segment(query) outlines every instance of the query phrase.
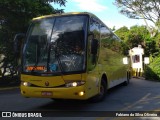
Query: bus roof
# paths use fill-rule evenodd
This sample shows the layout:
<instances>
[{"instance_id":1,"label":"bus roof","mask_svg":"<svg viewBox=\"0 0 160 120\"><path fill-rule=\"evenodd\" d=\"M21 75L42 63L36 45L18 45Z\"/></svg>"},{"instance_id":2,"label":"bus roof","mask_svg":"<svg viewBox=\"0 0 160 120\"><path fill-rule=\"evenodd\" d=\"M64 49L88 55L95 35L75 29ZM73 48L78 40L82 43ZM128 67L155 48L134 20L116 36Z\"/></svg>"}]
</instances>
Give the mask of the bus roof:
<instances>
[{"instance_id":1,"label":"bus roof","mask_svg":"<svg viewBox=\"0 0 160 120\"><path fill-rule=\"evenodd\" d=\"M38 17L31 19L34 21L35 20L39 20L44 18L48 18L56 16L61 16L74 15L88 15L95 18L101 22L102 23L103 23L103 25L107 27L108 28L100 19L95 15L89 12L70 12L66 13L62 13L47 15Z\"/></svg>"},{"instance_id":2,"label":"bus roof","mask_svg":"<svg viewBox=\"0 0 160 120\"><path fill-rule=\"evenodd\" d=\"M41 19L46 18L57 16L61 16L72 15L86 15L84 14L91 16L93 16L99 19L98 17L91 13L87 12L67 12L69 13L64 13L54 14L42 16L31 19L33 20L37 20Z\"/></svg>"},{"instance_id":3,"label":"bus roof","mask_svg":"<svg viewBox=\"0 0 160 120\"><path fill-rule=\"evenodd\" d=\"M38 17L31 19L34 21L35 20L39 20L44 18L48 18L56 16L61 16L74 15L88 15L97 19L98 20L105 26L109 29L110 29L107 25L102 22L97 16L89 12L69 12L67 13L62 13L47 15ZM115 36L119 39L120 39L116 34ZM114 34L112 31L111 32Z\"/></svg>"}]
</instances>

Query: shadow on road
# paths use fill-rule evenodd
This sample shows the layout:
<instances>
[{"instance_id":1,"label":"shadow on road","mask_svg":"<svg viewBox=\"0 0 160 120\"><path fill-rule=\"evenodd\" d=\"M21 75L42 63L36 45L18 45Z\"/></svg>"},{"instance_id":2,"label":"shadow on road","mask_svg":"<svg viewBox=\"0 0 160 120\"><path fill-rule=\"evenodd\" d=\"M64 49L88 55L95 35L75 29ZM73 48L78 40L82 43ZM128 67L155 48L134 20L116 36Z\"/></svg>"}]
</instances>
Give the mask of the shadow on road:
<instances>
[{"instance_id":1,"label":"shadow on road","mask_svg":"<svg viewBox=\"0 0 160 120\"><path fill-rule=\"evenodd\" d=\"M147 81L145 80L137 79L133 78L130 82L131 83L127 86L120 85L113 88L108 91L106 98L104 101L96 103L91 103L87 101L73 100L69 100L55 101L51 99L47 98L25 98L20 95L20 91L17 87L17 89L7 90L0 91L1 102L2 100L3 102L0 103L1 109L6 110L10 110L35 111L40 111L38 112L46 111L56 112L55 111L61 112L72 111L82 112L100 111L106 112L111 111L151 111L155 110L160 109L160 93L159 95L160 87L160 82ZM93 112L92 115L97 114Z\"/></svg>"},{"instance_id":2,"label":"shadow on road","mask_svg":"<svg viewBox=\"0 0 160 120\"><path fill-rule=\"evenodd\" d=\"M108 91L106 98L103 101L95 103L91 102L89 101L91 100L59 100L61 101L57 100L52 100L51 98L51 101L47 103L42 105L43 106L39 106L36 108L33 109L35 110L44 110L51 111L49 110L53 111L51 110L60 111L101 111L101 109L96 109L96 106L104 106L102 105L108 102L108 100L107 100L110 96L111 95L115 93L121 89L123 89L124 86L123 85L119 85L109 90Z\"/></svg>"}]
</instances>

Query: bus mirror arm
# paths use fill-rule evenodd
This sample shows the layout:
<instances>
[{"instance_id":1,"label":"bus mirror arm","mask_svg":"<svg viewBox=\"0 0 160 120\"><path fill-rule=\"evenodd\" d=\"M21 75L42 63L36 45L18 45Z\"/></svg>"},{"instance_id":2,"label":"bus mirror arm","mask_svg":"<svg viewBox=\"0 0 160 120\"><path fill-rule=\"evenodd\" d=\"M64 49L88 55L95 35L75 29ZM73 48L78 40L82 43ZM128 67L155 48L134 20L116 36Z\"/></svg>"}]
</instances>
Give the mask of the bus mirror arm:
<instances>
[{"instance_id":1,"label":"bus mirror arm","mask_svg":"<svg viewBox=\"0 0 160 120\"><path fill-rule=\"evenodd\" d=\"M23 33L19 33L15 35L14 40L14 51L15 55L18 55L21 50L22 45L23 41L24 37L25 39L25 34Z\"/></svg>"}]
</instances>

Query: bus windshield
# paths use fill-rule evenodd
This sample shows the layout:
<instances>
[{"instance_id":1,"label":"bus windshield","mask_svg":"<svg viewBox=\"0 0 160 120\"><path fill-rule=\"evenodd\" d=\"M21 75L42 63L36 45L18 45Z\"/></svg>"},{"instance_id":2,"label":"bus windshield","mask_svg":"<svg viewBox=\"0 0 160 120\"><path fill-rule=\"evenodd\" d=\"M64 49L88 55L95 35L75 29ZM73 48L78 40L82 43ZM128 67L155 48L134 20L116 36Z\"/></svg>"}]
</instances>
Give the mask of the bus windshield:
<instances>
[{"instance_id":1,"label":"bus windshield","mask_svg":"<svg viewBox=\"0 0 160 120\"><path fill-rule=\"evenodd\" d=\"M65 16L48 18L44 18L39 20L33 21L33 22L30 27L28 34L26 43L24 48L23 59L23 72L46 73L68 72L72 72L83 71L85 68L85 52L86 46L85 37L87 20L87 16L81 16Z\"/></svg>"}]
</instances>

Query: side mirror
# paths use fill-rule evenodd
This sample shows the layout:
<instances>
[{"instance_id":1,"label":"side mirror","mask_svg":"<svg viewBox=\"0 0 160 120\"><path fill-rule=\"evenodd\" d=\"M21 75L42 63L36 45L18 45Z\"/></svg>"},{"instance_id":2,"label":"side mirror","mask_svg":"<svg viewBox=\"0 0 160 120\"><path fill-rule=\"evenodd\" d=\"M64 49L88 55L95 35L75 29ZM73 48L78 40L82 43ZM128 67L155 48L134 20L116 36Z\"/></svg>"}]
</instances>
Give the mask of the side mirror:
<instances>
[{"instance_id":1,"label":"side mirror","mask_svg":"<svg viewBox=\"0 0 160 120\"><path fill-rule=\"evenodd\" d=\"M149 64L149 57L144 57L144 64Z\"/></svg>"},{"instance_id":2,"label":"side mirror","mask_svg":"<svg viewBox=\"0 0 160 120\"><path fill-rule=\"evenodd\" d=\"M92 39L91 44L91 54L96 55L98 50L98 40L96 39Z\"/></svg>"},{"instance_id":3,"label":"side mirror","mask_svg":"<svg viewBox=\"0 0 160 120\"><path fill-rule=\"evenodd\" d=\"M23 41L21 41L25 38L25 34L21 33L17 34L16 34L14 38L14 51L17 56L21 50L22 45Z\"/></svg>"},{"instance_id":4,"label":"side mirror","mask_svg":"<svg viewBox=\"0 0 160 120\"><path fill-rule=\"evenodd\" d=\"M127 65L128 63L128 59L129 58L125 57L123 59L123 64Z\"/></svg>"},{"instance_id":5,"label":"side mirror","mask_svg":"<svg viewBox=\"0 0 160 120\"><path fill-rule=\"evenodd\" d=\"M21 33L19 33L15 35L14 40L14 52L17 53L20 51L20 48L19 48L22 44L22 40L25 36L25 34Z\"/></svg>"}]
</instances>

